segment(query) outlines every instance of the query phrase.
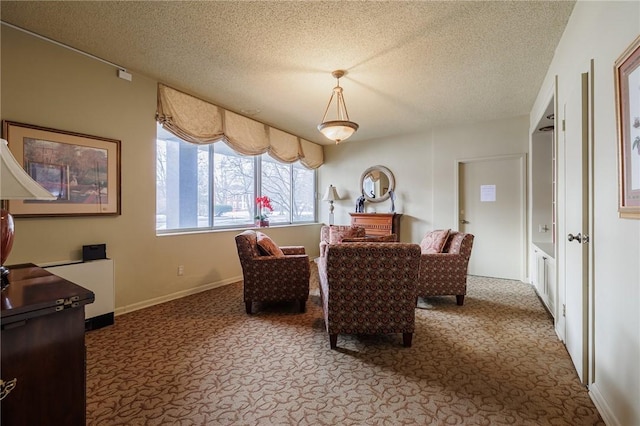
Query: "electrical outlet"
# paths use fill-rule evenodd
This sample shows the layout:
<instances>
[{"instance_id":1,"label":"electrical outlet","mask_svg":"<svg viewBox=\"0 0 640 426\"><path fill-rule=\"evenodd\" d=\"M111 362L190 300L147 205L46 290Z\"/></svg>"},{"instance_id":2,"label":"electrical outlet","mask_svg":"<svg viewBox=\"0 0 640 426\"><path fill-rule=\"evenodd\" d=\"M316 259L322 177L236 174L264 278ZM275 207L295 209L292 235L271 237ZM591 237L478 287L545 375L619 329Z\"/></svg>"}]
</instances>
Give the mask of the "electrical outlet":
<instances>
[{"instance_id":1,"label":"electrical outlet","mask_svg":"<svg viewBox=\"0 0 640 426\"><path fill-rule=\"evenodd\" d=\"M177 275L179 276L183 276L184 274L184 267L183 265L179 265L177 269Z\"/></svg>"}]
</instances>

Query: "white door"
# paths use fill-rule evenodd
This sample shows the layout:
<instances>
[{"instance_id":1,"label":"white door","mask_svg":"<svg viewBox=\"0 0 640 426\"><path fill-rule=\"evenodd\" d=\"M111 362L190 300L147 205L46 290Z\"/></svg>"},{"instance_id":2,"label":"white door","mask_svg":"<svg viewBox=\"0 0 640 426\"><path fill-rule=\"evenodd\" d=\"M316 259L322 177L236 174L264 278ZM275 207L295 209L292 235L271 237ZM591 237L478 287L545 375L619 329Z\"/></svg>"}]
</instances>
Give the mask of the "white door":
<instances>
[{"instance_id":1,"label":"white door","mask_svg":"<svg viewBox=\"0 0 640 426\"><path fill-rule=\"evenodd\" d=\"M458 166L458 218L460 231L475 235L468 273L474 275L520 280L524 279L525 241L525 185L526 167L525 154L484 159L459 161Z\"/></svg>"},{"instance_id":2,"label":"white door","mask_svg":"<svg viewBox=\"0 0 640 426\"><path fill-rule=\"evenodd\" d=\"M564 246L564 266L563 276L559 277L564 283L565 325L565 344L582 382L587 385L588 375L588 269L588 243L587 239L589 223L588 211L589 195L588 164L589 130L589 73L584 73L568 96L564 108L564 195L563 199L564 221L564 235L559 235L560 247Z\"/></svg>"}]
</instances>

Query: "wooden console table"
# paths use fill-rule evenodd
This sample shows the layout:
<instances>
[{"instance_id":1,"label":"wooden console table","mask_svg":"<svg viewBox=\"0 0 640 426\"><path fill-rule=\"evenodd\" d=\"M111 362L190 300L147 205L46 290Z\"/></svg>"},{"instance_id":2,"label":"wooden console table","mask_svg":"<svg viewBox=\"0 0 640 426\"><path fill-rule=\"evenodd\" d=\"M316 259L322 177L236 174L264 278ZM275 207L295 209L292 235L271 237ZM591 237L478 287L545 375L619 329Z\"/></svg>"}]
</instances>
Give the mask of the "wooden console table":
<instances>
[{"instance_id":1,"label":"wooden console table","mask_svg":"<svg viewBox=\"0 0 640 426\"><path fill-rule=\"evenodd\" d=\"M400 234L400 218L403 214L389 213L350 213L351 217L351 225L365 228L367 235L378 236L383 236L395 233L399 240Z\"/></svg>"},{"instance_id":2,"label":"wooden console table","mask_svg":"<svg viewBox=\"0 0 640 426\"><path fill-rule=\"evenodd\" d=\"M1 365L3 397L0 403L1 425L73 425L84 426L86 421L86 375L84 305L94 302L94 293L82 287L48 272L44 269L32 264L9 266L9 286L1 292Z\"/></svg>"}]
</instances>

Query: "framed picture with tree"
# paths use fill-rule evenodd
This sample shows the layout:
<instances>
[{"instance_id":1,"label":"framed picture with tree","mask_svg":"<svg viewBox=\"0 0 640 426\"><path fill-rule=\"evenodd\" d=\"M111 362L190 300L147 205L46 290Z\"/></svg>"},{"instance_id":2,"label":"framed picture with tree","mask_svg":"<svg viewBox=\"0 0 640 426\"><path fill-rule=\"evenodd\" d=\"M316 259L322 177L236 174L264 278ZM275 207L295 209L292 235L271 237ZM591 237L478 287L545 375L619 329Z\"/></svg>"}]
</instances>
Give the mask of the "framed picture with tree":
<instances>
[{"instance_id":1,"label":"framed picture with tree","mask_svg":"<svg viewBox=\"0 0 640 426\"><path fill-rule=\"evenodd\" d=\"M120 141L111 139L9 121L3 121L3 134L13 155L31 177L57 198L52 201L24 200L13 200L9 202L9 211L16 217L95 215L119 215L121 210L120 193L121 174L120 169Z\"/></svg>"}]
</instances>

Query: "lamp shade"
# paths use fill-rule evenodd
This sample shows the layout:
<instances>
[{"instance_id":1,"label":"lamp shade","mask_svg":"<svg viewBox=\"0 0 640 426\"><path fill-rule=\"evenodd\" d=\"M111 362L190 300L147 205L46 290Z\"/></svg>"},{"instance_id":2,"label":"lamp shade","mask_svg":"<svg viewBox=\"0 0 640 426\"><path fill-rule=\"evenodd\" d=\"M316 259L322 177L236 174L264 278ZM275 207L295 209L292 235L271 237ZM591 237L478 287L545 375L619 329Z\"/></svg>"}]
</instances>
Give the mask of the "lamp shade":
<instances>
[{"instance_id":1,"label":"lamp shade","mask_svg":"<svg viewBox=\"0 0 640 426\"><path fill-rule=\"evenodd\" d=\"M326 191L322 200L325 201L332 201L339 200L339 197L336 188L331 185L330 184Z\"/></svg>"},{"instance_id":2,"label":"lamp shade","mask_svg":"<svg viewBox=\"0 0 640 426\"><path fill-rule=\"evenodd\" d=\"M56 200L56 198L28 175L14 157L8 147L8 143L5 139L0 139L0 200ZM7 277L9 272L4 266L13 245L14 235L14 222L11 214L2 207L0 210L0 274L2 281L2 290L8 286L8 281Z\"/></svg>"},{"instance_id":3,"label":"lamp shade","mask_svg":"<svg viewBox=\"0 0 640 426\"><path fill-rule=\"evenodd\" d=\"M0 200L56 200L56 197L50 193L34 180L30 177L14 157L8 147L8 143L5 139L0 139Z\"/></svg>"}]
</instances>

